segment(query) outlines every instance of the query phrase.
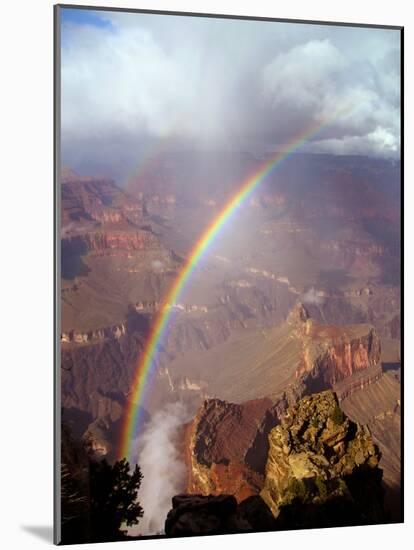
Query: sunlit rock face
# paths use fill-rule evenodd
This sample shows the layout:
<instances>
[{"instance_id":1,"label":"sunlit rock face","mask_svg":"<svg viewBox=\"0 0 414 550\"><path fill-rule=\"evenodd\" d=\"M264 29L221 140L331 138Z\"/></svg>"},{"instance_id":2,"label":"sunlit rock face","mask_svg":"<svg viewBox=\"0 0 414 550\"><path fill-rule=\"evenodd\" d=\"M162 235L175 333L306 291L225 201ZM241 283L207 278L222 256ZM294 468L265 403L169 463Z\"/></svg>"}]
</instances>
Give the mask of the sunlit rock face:
<instances>
[{"instance_id":1,"label":"sunlit rock face","mask_svg":"<svg viewBox=\"0 0 414 550\"><path fill-rule=\"evenodd\" d=\"M381 455L373 440L368 428L352 421L341 410L335 394L331 391L304 397L296 406L289 408L280 425L272 429L269 435L269 449L264 486L260 494L276 517L282 508L298 500L305 504L321 504L327 500L339 497L355 498L356 479L380 494L382 490L380 485L382 473L378 466ZM374 516L382 512L379 502L373 502L372 507L367 507L367 516L370 510Z\"/></svg>"}]
</instances>

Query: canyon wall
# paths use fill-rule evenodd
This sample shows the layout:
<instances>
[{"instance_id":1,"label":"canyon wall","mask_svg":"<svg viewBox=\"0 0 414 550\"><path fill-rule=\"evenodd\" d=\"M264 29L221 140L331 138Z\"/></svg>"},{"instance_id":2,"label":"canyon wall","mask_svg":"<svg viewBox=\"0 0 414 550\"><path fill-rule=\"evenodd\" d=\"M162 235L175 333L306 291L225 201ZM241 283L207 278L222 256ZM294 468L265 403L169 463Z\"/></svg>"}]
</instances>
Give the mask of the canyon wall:
<instances>
[{"instance_id":1,"label":"canyon wall","mask_svg":"<svg viewBox=\"0 0 414 550\"><path fill-rule=\"evenodd\" d=\"M378 372L380 368L381 350L381 343L374 327L365 324L346 326L340 326L326 325L314 322L309 316L307 311L302 304L298 304L289 315L288 322L292 327L295 335L302 341L303 357L301 364L295 372L295 377L307 386L309 390L316 390L331 387L337 383L367 370Z\"/></svg>"},{"instance_id":2,"label":"canyon wall","mask_svg":"<svg viewBox=\"0 0 414 550\"><path fill-rule=\"evenodd\" d=\"M235 495L238 501L259 492L263 484L263 474L266 457L266 447L257 448L258 433L277 422L277 412L269 399L256 400L239 405L216 399L210 399L205 401L192 422L187 425L185 439L185 459L188 473L187 492L206 495L227 493ZM252 454L254 448L253 461L248 459Z\"/></svg>"},{"instance_id":3,"label":"canyon wall","mask_svg":"<svg viewBox=\"0 0 414 550\"><path fill-rule=\"evenodd\" d=\"M105 251L113 250L127 251L150 250L157 250L161 248L158 240L155 235L148 231L140 230L126 230L122 231L118 230L103 230L97 231L73 235L67 238L62 239L62 254L85 254L89 252L101 253Z\"/></svg>"}]
</instances>

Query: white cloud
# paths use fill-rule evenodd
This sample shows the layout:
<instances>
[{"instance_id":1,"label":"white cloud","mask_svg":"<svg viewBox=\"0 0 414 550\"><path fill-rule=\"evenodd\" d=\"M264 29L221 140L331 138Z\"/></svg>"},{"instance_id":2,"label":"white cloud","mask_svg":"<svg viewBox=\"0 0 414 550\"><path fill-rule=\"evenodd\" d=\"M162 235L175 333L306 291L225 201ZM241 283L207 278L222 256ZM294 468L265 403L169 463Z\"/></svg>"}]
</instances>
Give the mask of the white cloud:
<instances>
[{"instance_id":1,"label":"white cloud","mask_svg":"<svg viewBox=\"0 0 414 550\"><path fill-rule=\"evenodd\" d=\"M89 161L95 166L108 161L108 151L133 151L137 142L170 138L184 140L192 146L203 145L211 146L228 145L233 148L282 145L315 121L330 121L329 126L309 145L308 149L393 156L399 153L399 33L389 30L223 20L106 12L100 15L112 23L105 27L67 23L63 24L62 73L62 143L64 161L70 164L81 156L83 165Z\"/></svg>"},{"instance_id":2,"label":"white cloud","mask_svg":"<svg viewBox=\"0 0 414 550\"><path fill-rule=\"evenodd\" d=\"M308 147L308 150L314 152L326 152L339 155L356 154L361 154L374 157L379 156L394 157L398 155L399 151L399 140L395 135L385 128L378 126L372 131L363 136L358 136L346 135L340 138L333 138L311 142Z\"/></svg>"},{"instance_id":3,"label":"white cloud","mask_svg":"<svg viewBox=\"0 0 414 550\"><path fill-rule=\"evenodd\" d=\"M330 101L330 95L335 92L336 80L340 78L341 72L347 65L345 58L328 40L324 40L313 40L295 47L288 51L277 55L264 69L263 74L264 90L274 107L278 107L286 103L297 108L311 108L316 109L315 115L319 115L326 101Z\"/></svg>"},{"instance_id":4,"label":"white cloud","mask_svg":"<svg viewBox=\"0 0 414 550\"><path fill-rule=\"evenodd\" d=\"M399 135L400 131L398 106L399 76L395 57L387 71L374 56L363 63L352 55L347 56L327 39L309 41L277 55L263 70L263 85L264 95L274 110L300 110L316 121L331 121L329 132L333 137L315 140L307 145L307 150L343 154L369 154L384 156L395 156L399 151ZM390 61L388 54L383 60Z\"/></svg>"},{"instance_id":5,"label":"white cloud","mask_svg":"<svg viewBox=\"0 0 414 550\"><path fill-rule=\"evenodd\" d=\"M143 29L127 28L121 32L103 31L98 28L84 27L76 33L76 47L68 49L64 56L64 62L62 66L62 126L67 132L84 130L97 132L120 129L150 134L161 137L178 130L186 111L195 99L196 90L190 74L198 71L196 55L192 52L178 49L174 52L165 51L156 42L150 32Z\"/></svg>"}]
</instances>

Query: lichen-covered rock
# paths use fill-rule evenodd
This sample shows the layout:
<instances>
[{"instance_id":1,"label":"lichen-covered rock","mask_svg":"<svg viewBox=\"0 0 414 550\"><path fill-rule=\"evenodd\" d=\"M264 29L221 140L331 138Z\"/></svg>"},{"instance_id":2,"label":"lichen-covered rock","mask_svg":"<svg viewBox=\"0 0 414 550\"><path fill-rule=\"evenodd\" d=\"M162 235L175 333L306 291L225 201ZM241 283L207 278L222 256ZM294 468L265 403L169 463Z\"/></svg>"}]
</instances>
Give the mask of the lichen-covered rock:
<instances>
[{"instance_id":1,"label":"lichen-covered rock","mask_svg":"<svg viewBox=\"0 0 414 550\"><path fill-rule=\"evenodd\" d=\"M321 506L330 500L354 502L362 522L383 521L381 477L383 472L378 468L380 453L373 441L368 428L360 425L347 418L340 408L335 394L331 390L305 397L295 406L289 408L280 425L272 429L269 435L269 450L264 488L260 494L276 517L282 508L300 502L302 506Z\"/></svg>"}]
</instances>

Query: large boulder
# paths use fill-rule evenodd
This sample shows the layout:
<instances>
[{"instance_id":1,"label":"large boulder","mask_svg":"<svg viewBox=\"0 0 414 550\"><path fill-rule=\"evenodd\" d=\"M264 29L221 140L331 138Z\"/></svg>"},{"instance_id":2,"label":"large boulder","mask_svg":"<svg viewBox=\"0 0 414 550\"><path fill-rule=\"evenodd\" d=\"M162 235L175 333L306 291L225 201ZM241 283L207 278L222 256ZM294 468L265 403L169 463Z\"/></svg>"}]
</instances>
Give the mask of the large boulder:
<instances>
[{"instance_id":1,"label":"large boulder","mask_svg":"<svg viewBox=\"0 0 414 550\"><path fill-rule=\"evenodd\" d=\"M237 501L233 496L229 495L212 496L194 495L178 495L172 498L173 509L168 513L165 524L165 532L167 536L175 537L179 536L202 535L210 535L223 533L243 531L243 527L240 523L236 526Z\"/></svg>"},{"instance_id":2,"label":"large boulder","mask_svg":"<svg viewBox=\"0 0 414 550\"><path fill-rule=\"evenodd\" d=\"M165 534L171 537L175 536L208 535L273 530L276 526L275 520L267 505L259 495L250 496L239 504L233 495L208 496L200 495L182 495L174 496L172 500L173 509L168 513L165 524Z\"/></svg>"}]
</instances>

